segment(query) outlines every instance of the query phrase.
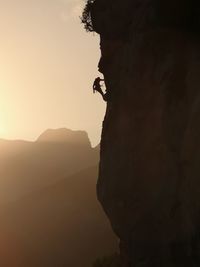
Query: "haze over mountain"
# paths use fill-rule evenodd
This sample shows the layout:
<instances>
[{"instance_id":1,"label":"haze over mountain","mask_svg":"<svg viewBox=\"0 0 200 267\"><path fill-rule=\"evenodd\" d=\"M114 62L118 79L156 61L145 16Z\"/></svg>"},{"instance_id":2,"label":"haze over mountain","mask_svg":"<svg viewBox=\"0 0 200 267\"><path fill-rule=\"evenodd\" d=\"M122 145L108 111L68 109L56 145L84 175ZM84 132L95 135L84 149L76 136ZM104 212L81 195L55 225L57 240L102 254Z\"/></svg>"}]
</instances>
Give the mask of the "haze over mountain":
<instances>
[{"instance_id":1,"label":"haze over mountain","mask_svg":"<svg viewBox=\"0 0 200 267\"><path fill-rule=\"evenodd\" d=\"M75 267L79 266L84 267L90 267L96 258L114 252L117 248L116 238L112 232L109 223L104 214L96 198L96 185L98 170L99 150L99 146L92 148L86 132L78 131L73 131L66 129L59 129L57 130L47 130L34 142L0 140L0 159L3 164L1 170L2 178L0 182L0 190L4 195L4 200L1 196L0 225L2 230L0 236L0 266L9 267L62 267L66 266Z\"/></svg>"},{"instance_id":2,"label":"haze over mountain","mask_svg":"<svg viewBox=\"0 0 200 267\"><path fill-rule=\"evenodd\" d=\"M45 267L66 266L75 267L79 266L84 267L90 267L96 258L111 253L117 249L117 244L116 239L104 214L99 204L96 199L96 194L95 190L97 173L98 167L94 166L75 174L41 190L35 192L26 197L21 199L16 202L9 205L1 216L4 220L4 228L8 234L13 239L18 252L17 266L22 267Z\"/></svg>"},{"instance_id":3,"label":"haze over mountain","mask_svg":"<svg viewBox=\"0 0 200 267\"><path fill-rule=\"evenodd\" d=\"M88 134L84 131L73 131L65 128L62 128L58 129L49 129L47 130L38 137L37 142L42 142L61 143L66 143L69 145L81 146L79 145L87 146L90 146L91 148L89 137L88 139Z\"/></svg>"},{"instance_id":4,"label":"haze over mountain","mask_svg":"<svg viewBox=\"0 0 200 267\"><path fill-rule=\"evenodd\" d=\"M16 199L32 191L53 183L60 179L64 178L90 166L97 164L99 155L98 149L92 149L87 133L83 131L74 131L67 129L57 129L55 130L48 130L41 134L35 142L0 140L0 160L1 164L0 173L1 180L0 181L0 203L2 203Z\"/></svg>"}]
</instances>

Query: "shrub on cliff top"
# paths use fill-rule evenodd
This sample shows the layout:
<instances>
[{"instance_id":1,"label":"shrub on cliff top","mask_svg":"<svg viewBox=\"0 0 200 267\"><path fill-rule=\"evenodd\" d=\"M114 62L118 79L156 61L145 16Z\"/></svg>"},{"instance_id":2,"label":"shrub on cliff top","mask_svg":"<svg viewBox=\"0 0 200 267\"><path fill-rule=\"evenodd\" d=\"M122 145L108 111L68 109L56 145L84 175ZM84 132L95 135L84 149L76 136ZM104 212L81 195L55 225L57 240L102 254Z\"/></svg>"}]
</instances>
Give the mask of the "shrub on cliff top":
<instances>
[{"instance_id":1,"label":"shrub on cliff top","mask_svg":"<svg viewBox=\"0 0 200 267\"><path fill-rule=\"evenodd\" d=\"M87 0L86 4L82 13L81 21L84 25L84 27L88 32L92 32L94 31L92 21L91 14L91 10L93 5L95 1L96 0Z\"/></svg>"}]
</instances>

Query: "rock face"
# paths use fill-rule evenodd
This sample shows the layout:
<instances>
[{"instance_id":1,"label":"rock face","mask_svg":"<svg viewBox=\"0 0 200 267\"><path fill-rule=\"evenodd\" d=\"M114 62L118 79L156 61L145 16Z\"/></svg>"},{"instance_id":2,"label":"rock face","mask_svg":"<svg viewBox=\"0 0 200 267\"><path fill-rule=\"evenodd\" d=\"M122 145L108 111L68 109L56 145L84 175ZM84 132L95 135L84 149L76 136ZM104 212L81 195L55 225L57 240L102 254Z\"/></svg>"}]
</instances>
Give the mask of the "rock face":
<instances>
[{"instance_id":1,"label":"rock face","mask_svg":"<svg viewBox=\"0 0 200 267\"><path fill-rule=\"evenodd\" d=\"M120 244L123 267L170 267L199 266L200 262L200 133L200 96L199 92L200 78L200 5L196 0L104 0L97 0L93 2L90 9L93 28L101 37L101 48L102 56L99 63L99 69L104 75L109 98L102 134L100 171L97 191L99 199L112 224L113 229L120 239Z\"/></svg>"}]
</instances>

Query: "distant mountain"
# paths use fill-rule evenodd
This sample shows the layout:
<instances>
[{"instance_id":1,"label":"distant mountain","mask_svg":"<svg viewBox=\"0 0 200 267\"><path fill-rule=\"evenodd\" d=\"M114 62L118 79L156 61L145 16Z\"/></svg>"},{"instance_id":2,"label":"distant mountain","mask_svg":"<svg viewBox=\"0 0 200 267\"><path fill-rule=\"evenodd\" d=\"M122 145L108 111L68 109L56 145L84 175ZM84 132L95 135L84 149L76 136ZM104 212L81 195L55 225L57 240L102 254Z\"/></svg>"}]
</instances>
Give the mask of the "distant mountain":
<instances>
[{"instance_id":1,"label":"distant mountain","mask_svg":"<svg viewBox=\"0 0 200 267\"><path fill-rule=\"evenodd\" d=\"M65 129L57 130L47 130L34 142L0 140L0 206L0 266L7 267L90 267L96 258L112 253L117 250L117 242L104 213L101 208L96 198L96 189L99 155L99 146L92 148L86 132Z\"/></svg>"},{"instance_id":2,"label":"distant mountain","mask_svg":"<svg viewBox=\"0 0 200 267\"><path fill-rule=\"evenodd\" d=\"M62 129L49 129L42 133L37 140L37 142L42 142L61 143L65 143L79 145L79 146L82 145L91 147L90 140L89 142L88 134L84 131L74 131L64 128L60 128Z\"/></svg>"},{"instance_id":3,"label":"distant mountain","mask_svg":"<svg viewBox=\"0 0 200 267\"><path fill-rule=\"evenodd\" d=\"M86 168L97 164L99 159L99 151L92 148L88 136L86 132L80 131L74 131L66 129L58 129L56 130L47 130L38 138L36 142L0 140L0 204L15 200L31 192L47 186L63 178L74 174Z\"/></svg>"},{"instance_id":4,"label":"distant mountain","mask_svg":"<svg viewBox=\"0 0 200 267\"><path fill-rule=\"evenodd\" d=\"M5 222L0 226L11 240L7 237L6 245L14 251L13 256L5 258L6 253L0 249L0 255L4 254L0 259L0 266L19 267L80 267L91 267L93 262L97 257L101 257L117 250L117 244L116 239L112 232L109 224L99 204L96 199L96 188L97 166L93 166L72 176L59 181L52 185L33 193L28 196L9 205L1 215L1 219ZM17 252L17 258L13 257ZM6 250L5 244L3 249ZM14 261L14 265L10 263Z\"/></svg>"}]
</instances>

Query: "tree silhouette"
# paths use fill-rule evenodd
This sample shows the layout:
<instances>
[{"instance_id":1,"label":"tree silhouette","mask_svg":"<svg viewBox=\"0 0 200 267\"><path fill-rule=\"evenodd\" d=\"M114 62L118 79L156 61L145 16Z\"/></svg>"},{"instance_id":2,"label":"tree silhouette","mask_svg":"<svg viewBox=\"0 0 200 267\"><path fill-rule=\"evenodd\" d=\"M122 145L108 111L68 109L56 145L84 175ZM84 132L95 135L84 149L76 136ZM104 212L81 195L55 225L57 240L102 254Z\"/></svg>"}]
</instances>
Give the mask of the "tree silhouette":
<instances>
[{"instance_id":1,"label":"tree silhouette","mask_svg":"<svg viewBox=\"0 0 200 267\"><path fill-rule=\"evenodd\" d=\"M91 17L91 13L92 7L95 1L96 0L87 0L86 4L82 13L81 21L84 25L84 28L89 32L93 32L94 30Z\"/></svg>"}]
</instances>

